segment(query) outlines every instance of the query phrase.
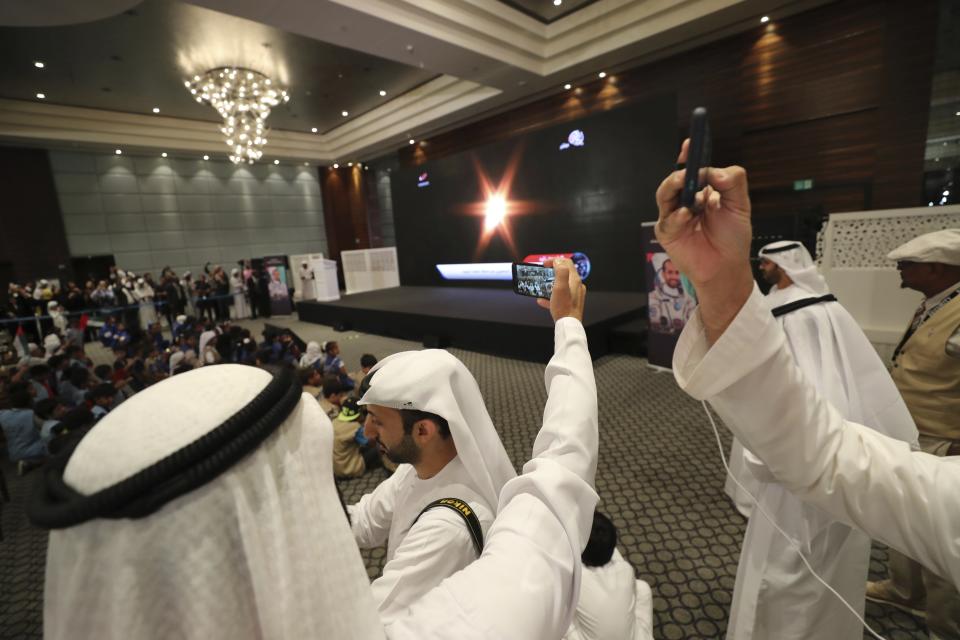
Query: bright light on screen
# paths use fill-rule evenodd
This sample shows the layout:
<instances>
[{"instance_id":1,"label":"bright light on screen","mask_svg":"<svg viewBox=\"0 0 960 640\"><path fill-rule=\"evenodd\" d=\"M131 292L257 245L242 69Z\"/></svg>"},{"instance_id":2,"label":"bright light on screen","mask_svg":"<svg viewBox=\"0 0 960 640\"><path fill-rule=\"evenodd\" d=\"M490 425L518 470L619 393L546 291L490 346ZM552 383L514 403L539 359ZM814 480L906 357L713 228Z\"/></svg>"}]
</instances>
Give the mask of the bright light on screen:
<instances>
[{"instance_id":1,"label":"bright light on screen","mask_svg":"<svg viewBox=\"0 0 960 640\"><path fill-rule=\"evenodd\" d=\"M485 231L490 231L501 224L507 212L507 207L506 200L502 194L493 194L487 200L485 206L485 216L484 227Z\"/></svg>"}]
</instances>

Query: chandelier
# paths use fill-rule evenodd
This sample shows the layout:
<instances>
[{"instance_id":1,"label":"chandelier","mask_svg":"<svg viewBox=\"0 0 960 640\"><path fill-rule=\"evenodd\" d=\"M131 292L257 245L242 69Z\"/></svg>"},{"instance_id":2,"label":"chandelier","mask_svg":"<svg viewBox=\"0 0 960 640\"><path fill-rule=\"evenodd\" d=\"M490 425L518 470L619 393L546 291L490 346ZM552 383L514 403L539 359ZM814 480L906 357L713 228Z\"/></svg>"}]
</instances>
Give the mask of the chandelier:
<instances>
[{"instance_id":1,"label":"chandelier","mask_svg":"<svg viewBox=\"0 0 960 640\"><path fill-rule=\"evenodd\" d=\"M229 158L235 165L245 162L252 164L263 155L262 147L267 143L265 122L272 108L283 102L289 101L289 95L285 89L275 87L271 79L261 73L249 69L233 67L223 67L210 70L184 83L198 103L210 104L224 120L220 129L231 152Z\"/></svg>"}]
</instances>

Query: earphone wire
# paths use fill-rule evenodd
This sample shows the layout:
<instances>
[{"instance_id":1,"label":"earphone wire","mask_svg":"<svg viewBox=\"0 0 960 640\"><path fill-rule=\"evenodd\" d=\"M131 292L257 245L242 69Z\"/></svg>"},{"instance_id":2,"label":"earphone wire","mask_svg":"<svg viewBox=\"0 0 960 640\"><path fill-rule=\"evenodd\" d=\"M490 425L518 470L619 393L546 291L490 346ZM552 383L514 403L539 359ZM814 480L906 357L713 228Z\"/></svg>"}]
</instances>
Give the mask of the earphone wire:
<instances>
[{"instance_id":1,"label":"earphone wire","mask_svg":"<svg viewBox=\"0 0 960 640\"><path fill-rule=\"evenodd\" d=\"M739 481L730 470L723 448L718 428L706 401L701 402L713 429L721 460L727 475L742 490L751 498L755 509L759 511L772 526L784 537L797 553L811 574L847 607L871 635L878 640L886 640L872 629L866 621L849 602L848 602L815 571L797 543L776 523L772 517L760 504L758 499L745 487Z\"/></svg>"}]
</instances>

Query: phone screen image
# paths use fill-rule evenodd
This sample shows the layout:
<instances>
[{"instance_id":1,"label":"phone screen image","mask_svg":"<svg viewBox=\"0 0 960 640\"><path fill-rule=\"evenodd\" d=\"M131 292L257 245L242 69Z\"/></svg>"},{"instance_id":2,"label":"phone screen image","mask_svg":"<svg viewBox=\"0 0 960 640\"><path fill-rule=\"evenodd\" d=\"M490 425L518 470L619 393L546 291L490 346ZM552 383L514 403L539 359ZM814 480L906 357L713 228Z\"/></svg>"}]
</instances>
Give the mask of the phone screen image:
<instances>
[{"instance_id":1,"label":"phone screen image","mask_svg":"<svg viewBox=\"0 0 960 640\"><path fill-rule=\"evenodd\" d=\"M521 295L547 299L551 298L555 274L552 268L529 264L514 264L514 291Z\"/></svg>"}]
</instances>

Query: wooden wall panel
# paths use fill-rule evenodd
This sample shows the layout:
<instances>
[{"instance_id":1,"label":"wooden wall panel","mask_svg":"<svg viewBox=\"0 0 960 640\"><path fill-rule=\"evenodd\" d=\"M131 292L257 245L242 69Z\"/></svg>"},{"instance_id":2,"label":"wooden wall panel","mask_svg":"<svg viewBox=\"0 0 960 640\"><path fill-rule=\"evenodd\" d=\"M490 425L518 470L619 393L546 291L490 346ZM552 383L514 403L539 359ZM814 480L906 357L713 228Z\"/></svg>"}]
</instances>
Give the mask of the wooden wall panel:
<instances>
[{"instance_id":1,"label":"wooden wall panel","mask_svg":"<svg viewBox=\"0 0 960 640\"><path fill-rule=\"evenodd\" d=\"M34 149L0 148L0 195L2 202L0 209L0 263L10 264L5 276L21 283L46 277L55 277L66 280L72 277L70 257L65 231L47 151ZM3 282L2 296L6 294L7 283Z\"/></svg>"},{"instance_id":2,"label":"wooden wall panel","mask_svg":"<svg viewBox=\"0 0 960 640\"><path fill-rule=\"evenodd\" d=\"M680 55L620 73L464 126L428 139L423 147L399 149L399 161L408 167L480 145L639 101L657 93L674 92L678 100L678 143L686 132L691 109L702 104L709 107L714 138L714 159L717 164L742 164L749 170L756 216L779 215L786 209L831 212L863 208L891 208L923 205L923 158L935 42L937 8L934 2L850 0L831 4L766 25ZM813 191L792 192L793 180L814 179Z\"/></svg>"},{"instance_id":3,"label":"wooden wall panel","mask_svg":"<svg viewBox=\"0 0 960 640\"><path fill-rule=\"evenodd\" d=\"M328 245L329 259L339 260L340 251L369 248L369 234L367 226L366 194L364 187L364 173L358 164L352 167L326 168L320 168L320 178L324 212L324 220Z\"/></svg>"}]
</instances>

